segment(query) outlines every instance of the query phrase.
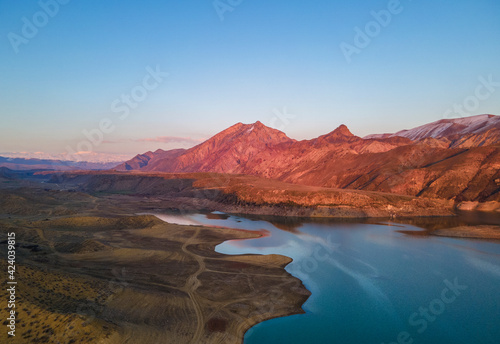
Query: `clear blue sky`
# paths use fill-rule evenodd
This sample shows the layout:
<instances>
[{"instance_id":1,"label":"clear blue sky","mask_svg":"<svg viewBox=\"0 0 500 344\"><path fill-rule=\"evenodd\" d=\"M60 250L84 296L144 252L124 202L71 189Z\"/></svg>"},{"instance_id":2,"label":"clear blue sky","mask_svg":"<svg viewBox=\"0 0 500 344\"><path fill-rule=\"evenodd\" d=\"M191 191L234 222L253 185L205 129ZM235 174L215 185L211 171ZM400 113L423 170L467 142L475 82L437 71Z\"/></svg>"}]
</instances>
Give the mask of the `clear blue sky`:
<instances>
[{"instance_id":1,"label":"clear blue sky","mask_svg":"<svg viewBox=\"0 0 500 344\"><path fill-rule=\"evenodd\" d=\"M329 132L344 122L356 135L395 131L442 119L447 110L473 96L482 76L500 82L500 2L496 0L401 1L389 24L380 28L367 47L362 48L347 61L340 47L343 42L354 45L356 26L364 32L366 24L374 20L371 11L387 10L389 1L296 1L232 0L232 10L219 14L210 0L143 1L111 0L72 0L61 6L53 17L39 13L42 9L37 1L0 0L0 152L42 152L58 154L86 139L82 131L96 129L102 119L110 119L113 130L103 134L104 143L93 145L94 152L131 155L158 148L188 147L237 122L249 123L257 121L283 129L289 137L298 139L311 138ZM148 78L150 89L136 107L126 116L115 108L123 105L121 96L142 85L144 77L156 67L170 74L156 85L154 79ZM500 114L500 87L496 87L491 94L474 104L472 114L489 113ZM295 117L284 121L275 118L274 111L285 109ZM40 26L35 34L23 29L23 18ZM111 105L118 99L113 112ZM42 0L42 4L56 0Z\"/></svg>"}]
</instances>

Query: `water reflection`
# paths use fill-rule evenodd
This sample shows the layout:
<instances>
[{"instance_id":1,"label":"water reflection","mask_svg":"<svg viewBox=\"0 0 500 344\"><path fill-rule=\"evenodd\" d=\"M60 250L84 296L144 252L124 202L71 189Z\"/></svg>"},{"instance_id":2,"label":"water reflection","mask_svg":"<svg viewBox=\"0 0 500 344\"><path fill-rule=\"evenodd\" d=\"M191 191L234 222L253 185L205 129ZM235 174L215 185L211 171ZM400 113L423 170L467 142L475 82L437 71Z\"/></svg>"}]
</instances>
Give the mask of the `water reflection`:
<instances>
[{"instance_id":1,"label":"water reflection","mask_svg":"<svg viewBox=\"0 0 500 344\"><path fill-rule=\"evenodd\" d=\"M213 212L205 214L206 218L209 219L225 220L229 218L229 215L228 215L224 213L218 212Z\"/></svg>"},{"instance_id":2,"label":"water reflection","mask_svg":"<svg viewBox=\"0 0 500 344\"><path fill-rule=\"evenodd\" d=\"M481 217L398 219L356 220L304 219L227 215L188 214L181 218L163 217L167 221L181 220L189 223L264 231L268 235L257 239L228 241L216 247L217 251L228 254L282 254L294 259L285 269L300 279L313 294L304 305L306 314L270 320L257 325L248 331L244 339L247 344L260 343L391 343L403 331L408 332L415 343L500 343L500 319L497 307L500 302L500 245L494 242L427 236L428 231L439 228L453 227L463 224L480 224ZM456 281L467 287L466 291L433 320L422 333L409 320L410 316L440 297L446 281ZM419 237L404 234L419 232Z\"/></svg>"}]
</instances>

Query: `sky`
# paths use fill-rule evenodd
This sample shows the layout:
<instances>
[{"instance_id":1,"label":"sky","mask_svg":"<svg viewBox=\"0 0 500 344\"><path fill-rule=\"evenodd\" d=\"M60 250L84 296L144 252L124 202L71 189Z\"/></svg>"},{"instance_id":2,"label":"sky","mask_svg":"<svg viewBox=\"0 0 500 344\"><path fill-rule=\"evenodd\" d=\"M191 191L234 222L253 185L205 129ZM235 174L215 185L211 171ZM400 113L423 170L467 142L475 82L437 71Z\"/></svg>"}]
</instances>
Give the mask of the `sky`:
<instances>
[{"instance_id":1,"label":"sky","mask_svg":"<svg viewBox=\"0 0 500 344\"><path fill-rule=\"evenodd\" d=\"M435 1L389 0L343 1L317 0L313 2L289 0L173 0L169 1L91 0L50 0L32 1L0 0L0 156L55 157L77 160L126 159L149 150L192 147L237 122L250 123L258 121L281 130L293 139L310 139L329 132L344 123L356 136L399 131L437 120L487 113L500 115L500 2L496 0L449 0Z\"/></svg>"}]
</instances>

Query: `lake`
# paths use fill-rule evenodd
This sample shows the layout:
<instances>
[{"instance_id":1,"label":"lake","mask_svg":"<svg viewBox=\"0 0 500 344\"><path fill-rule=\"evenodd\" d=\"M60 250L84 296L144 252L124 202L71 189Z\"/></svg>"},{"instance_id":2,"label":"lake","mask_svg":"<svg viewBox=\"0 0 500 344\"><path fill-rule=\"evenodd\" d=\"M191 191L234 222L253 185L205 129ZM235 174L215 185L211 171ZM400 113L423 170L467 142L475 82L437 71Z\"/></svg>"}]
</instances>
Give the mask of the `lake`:
<instances>
[{"instance_id":1,"label":"lake","mask_svg":"<svg viewBox=\"0 0 500 344\"><path fill-rule=\"evenodd\" d=\"M339 343L343 344L390 343L421 343L425 344L462 343L500 344L500 242L404 234L399 231L421 232L422 228L413 225L385 222L318 220L297 220L282 218L249 217L212 213L208 214L156 215L165 221L183 224L196 224L265 231L267 236L255 239L227 241L217 246L216 251L227 254L280 254L294 258L285 270L302 280L312 294L303 307L305 314L273 319L254 326L245 335L245 344L284 343Z\"/></svg>"}]
</instances>

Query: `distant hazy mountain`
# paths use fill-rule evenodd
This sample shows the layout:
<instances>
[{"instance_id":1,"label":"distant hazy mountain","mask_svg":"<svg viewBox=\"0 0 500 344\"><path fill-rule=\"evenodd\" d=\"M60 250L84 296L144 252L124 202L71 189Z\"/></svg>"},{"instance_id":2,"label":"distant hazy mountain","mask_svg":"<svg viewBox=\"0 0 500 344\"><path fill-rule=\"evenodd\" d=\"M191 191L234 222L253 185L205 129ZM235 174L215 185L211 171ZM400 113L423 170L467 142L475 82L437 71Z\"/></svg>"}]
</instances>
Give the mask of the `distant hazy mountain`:
<instances>
[{"instance_id":1,"label":"distant hazy mountain","mask_svg":"<svg viewBox=\"0 0 500 344\"><path fill-rule=\"evenodd\" d=\"M281 131L267 127L261 123L247 124L239 123L223 131L206 141L188 150L180 150L148 152L120 165L115 169L124 170L174 172L213 172L247 174L307 185L389 192L418 196L465 200L500 200L500 139L499 116L482 115L454 120L443 120L394 134L374 135L363 138L353 135L346 126L342 125L330 133L311 140L297 141L289 138Z\"/></svg>"},{"instance_id":2,"label":"distant hazy mountain","mask_svg":"<svg viewBox=\"0 0 500 344\"><path fill-rule=\"evenodd\" d=\"M116 166L117 162L109 162L105 163L97 162L82 162L66 161L46 159L36 159L14 158L0 157L0 167L6 167L12 170L30 170L34 169L53 170L73 170L77 169L90 170L102 170L109 169Z\"/></svg>"},{"instance_id":3,"label":"distant hazy mountain","mask_svg":"<svg viewBox=\"0 0 500 344\"><path fill-rule=\"evenodd\" d=\"M116 170L124 171L133 170L137 170L141 169L147 166L149 170L154 168L155 163L161 162L164 164L168 164L173 159L177 157L186 151L185 149L177 149L166 151L159 149L154 152L149 151L143 154L138 154L133 158L115 167Z\"/></svg>"}]
</instances>

